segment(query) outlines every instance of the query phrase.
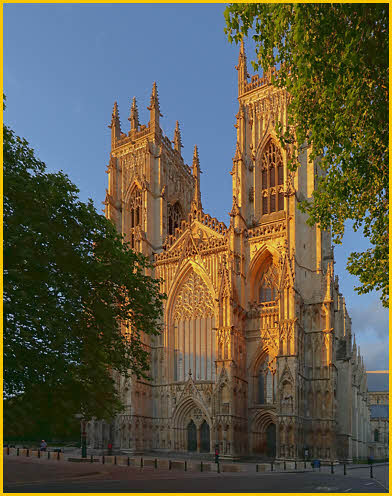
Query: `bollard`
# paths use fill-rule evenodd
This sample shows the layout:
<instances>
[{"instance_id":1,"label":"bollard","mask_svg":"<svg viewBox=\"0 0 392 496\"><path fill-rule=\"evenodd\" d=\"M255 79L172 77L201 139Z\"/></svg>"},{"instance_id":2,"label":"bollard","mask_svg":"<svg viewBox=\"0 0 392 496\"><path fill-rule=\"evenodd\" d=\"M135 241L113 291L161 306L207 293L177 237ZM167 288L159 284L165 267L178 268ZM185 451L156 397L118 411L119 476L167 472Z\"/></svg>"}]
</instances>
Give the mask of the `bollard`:
<instances>
[{"instance_id":1,"label":"bollard","mask_svg":"<svg viewBox=\"0 0 392 496\"><path fill-rule=\"evenodd\" d=\"M154 468L157 469L157 458L155 458L154 463Z\"/></svg>"},{"instance_id":2,"label":"bollard","mask_svg":"<svg viewBox=\"0 0 392 496\"><path fill-rule=\"evenodd\" d=\"M170 459L169 461L169 470L173 469L172 468L172 463Z\"/></svg>"},{"instance_id":3,"label":"bollard","mask_svg":"<svg viewBox=\"0 0 392 496\"><path fill-rule=\"evenodd\" d=\"M295 459L295 462L294 467L296 471L297 469L297 462Z\"/></svg>"},{"instance_id":4,"label":"bollard","mask_svg":"<svg viewBox=\"0 0 392 496\"><path fill-rule=\"evenodd\" d=\"M27 449L26 452L26 457L29 457L29 449Z\"/></svg>"},{"instance_id":5,"label":"bollard","mask_svg":"<svg viewBox=\"0 0 392 496\"><path fill-rule=\"evenodd\" d=\"M105 464L105 455L102 455L102 464Z\"/></svg>"},{"instance_id":6,"label":"bollard","mask_svg":"<svg viewBox=\"0 0 392 496\"><path fill-rule=\"evenodd\" d=\"M373 478L373 467L374 466L370 465L370 478Z\"/></svg>"},{"instance_id":7,"label":"bollard","mask_svg":"<svg viewBox=\"0 0 392 496\"><path fill-rule=\"evenodd\" d=\"M304 460L304 469L306 469L306 460Z\"/></svg>"},{"instance_id":8,"label":"bollard","mask_svg":"<svg viewBox=\"0 0 392 496\"><path fill-rule=\"evenodd\" d=\"M60 451L58 451L57 454L57 461L60 461Z\"/></svg>"},{"instance_id":9,"label":"bollard","mask_svg":"<svg viewBox=\"0 0 392 496\"><path fill-rule=\"evenodd\" d=\"M346 474L346 464L344 463L343 468L343 472L345 476Z\"/></svg>"},{"instance_id":10,"label":"bollard","mask_svg":"<svg viewBox=\"0 0 392 496\"><path fill-rule=\"evenodd\" d=\"M143 468L143 459L141 456L140 464L140 468Z\"/></svg>"},{"instance_id":11,"label":"bollard","mask_svg":"<svg viewBox=\"0 0 392 496\"><path fill-rule=\"evenodd\" d=\"M185 459L184 466L184 471L187 471L187 462Z\"/></svg>"},{"instance_id":12,"label":"bollard","mask_svg":"<svg viewBox=\"0 0 392 496\"><path fill-rule=\"evenodd\" d=\"M273 470L273 462L271 462L271 473Z\"/></svg>"},{"instance_id":13,"label":"bollard","mask_svg":"<svg viewBox=\"0 0 392 496\"><path fill-rule=\"evenodd\" d=\"M48 450L47 455L48 461L50 458L50 450L49 452Z\"/></svg>"},{"instance_id":14,"label":"bollard","mask_svg":"<svg viewBox=\"0 0 392 496\"><path fill-rule=\"evenodd\" d=\"M130 466L130 458L128 455L127 460L127 466Z\"/></svg>"},{"instance_id":15,"label":"bollard","mask_svg":"<svg viewBox=\"0 0 392 496\"><path fill-rule=\"evenodd\" d=\"M203 463L201 460L200 471L203 472Z\"/></svg>"},{"instance_id":16,"label":"bollard","mask_svg":"<svg viewBox=\"0 0 392 496\"><path fill-rule=\"evenodd\" d=\"M334 474L334 469L333 462L331 462L331 474Z\"/></svg>"},{"instance_id":17,"label":"bollard","mask_svg":"<svg viewBox=\"0 0 392 496\"><path fill-rule=\"evenodd\" d=\"M39 459L41 455L41 451L39 449L37 455Z\"/></svg>"},{"instance_id":18,"label":"bollard","mask_svg":"<svg viewBox=\"0 0 392 496\"><path fill-rule=\"evenodd\" d=\"M217 473L220 473L220 465L218 461L217 466Z\"/></svg>"},{"instance_id":19,"label":"bollard","mask_svg":"<svg viewBox=\"0 0 392 496\"><path fill-rule=\"evenodd\" d=\"M93 463L93 455L91 455L91 457L90 462Z\"/></svg>"},{"instance_id":20,"label":"bollard","mask_svg":"<svg viewBox=\"0 0 392 496\"><path fill-rule=\"evenodd\" d=\"M118 464L117 463L117 457L115 454L114 459L114 465Z\"/></svg>"},{"instance_id":21,"label":"bollard","mask_svg":"<svg viewBox=\"0 0 392 496\"><path fill-rule=\"evenodd\" d=\"M284 461L284 470L286 470L286 461Z\"/></svg>"},{"instance_id":22,"label":"bollard","mask_svg":"<svg viewBox=\"0 0 392 496\"><path fill-rule=\"evenodd\" d=\"M10 449L8 445L7 447L7 455L11 454L10 453Z\"/></svg>"},{"instance_id":23,"label":"bollard","mask_svg":"<svg viewBox=\"0 0 392 496\"><path fill-rule=\"evenodd\" d=\"M256 464L256 472L258 472L259 471L258 464Z\"/></svg>"},{"instance_id":24,"label":"bollard","mask_svg":"<svg viewBox=\"0 0 392 496\"><path fill-rule=\"evenodd\" d=\"M16 456L19 456L19 448L17 448L17 452Z\"/></svg>"}]
</instances>

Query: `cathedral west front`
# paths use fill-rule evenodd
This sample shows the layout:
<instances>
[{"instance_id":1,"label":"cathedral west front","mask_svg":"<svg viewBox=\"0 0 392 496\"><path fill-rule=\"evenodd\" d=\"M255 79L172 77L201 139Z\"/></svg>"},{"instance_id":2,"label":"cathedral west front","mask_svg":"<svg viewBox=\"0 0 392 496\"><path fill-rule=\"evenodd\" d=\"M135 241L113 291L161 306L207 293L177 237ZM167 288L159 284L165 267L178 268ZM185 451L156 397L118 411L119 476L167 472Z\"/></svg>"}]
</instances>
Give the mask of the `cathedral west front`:
<instances>
[{"instance_id":1,"label":"cathedral west front","mask_svg":"<svg viewBox=\"0 0 392 496\"><path fill-rule=\"evenodd\" d=\"M287 125L288 92L271 85L272 70L262 76L248 77L245 51L242 44L238 64L238 112L236 118L236 145L231 173L233 197L229 226L204 212L201 199L199 155L195 146L191 167L183 162L180 130L177 122L172 142L160 129L160 108L157 87L154 82L149 109L150 122L140 125L135 98L130 109L130 130L126 134L121 130L118 109L115 103L111 123L111 144L105 212L132 247L153 261L152 276L162 279L161 291L165 293L163 331L158 337L146 337L145 343L151 355L151 381L119 379L119 386L126 408L111 425L99 420L88 422L88 444L92 447L105 447L109 441L118 449L134 452L183 452L212 453L218 444L221 456L233 459L248 456L280 460L299 460L306 456L327 461L349 460L366 455L370 427L365 368L351 328L351 323L334 269L334 256L329 233L306 223L307 216L298 209L299 202L311 199L320 171L317 162L309 158L311 150L305 145L300 148L300 167L292 173L286 165L294 149L283 149L275 133L276 123Z\"/></svg>"}]
</instances>

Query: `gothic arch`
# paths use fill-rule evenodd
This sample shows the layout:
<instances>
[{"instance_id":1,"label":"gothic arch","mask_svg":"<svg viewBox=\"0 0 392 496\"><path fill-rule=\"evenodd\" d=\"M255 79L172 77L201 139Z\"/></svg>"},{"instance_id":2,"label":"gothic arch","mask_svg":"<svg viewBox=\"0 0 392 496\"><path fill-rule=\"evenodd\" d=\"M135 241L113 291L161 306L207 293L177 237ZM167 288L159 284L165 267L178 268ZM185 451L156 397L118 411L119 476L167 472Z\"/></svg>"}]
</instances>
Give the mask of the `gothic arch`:
<instances>
[{"instance_id":1,"label":"gothic arch","mask_svg":"<svg viewBox=\"0 0 392 496\"><path fill-rule=\"evenodd\" d=\"M166 330L165 343L169 353L169 378L175 381L183 382L187 379L188 369L192 372L194 380L215 380L216 338L215 332L216 328L216 303L214 298L215 292L211 292L211 283L200 266L192 261L188 261L184 266L170 292L166 312Z\"/></svg>"},{"instance_id":2,"label":"gothic arch","mask_svg":"<svg viewBox=\"0 0 392 496\"><path fill-rule=\"evenodd\" d=\"M258 299L257 295L258 281L264 270L271 264L272 264L278 276L279 270L279 262L280 258L279 253L274 247L267 245L263 245L256 253L253 257L250 264L248 272L248 282L250 294L250 301L257 301Z\"/></svg>"},{"instance_id":3,"label":"gothic arch","mask_svg":"<svg viewBox=\"0 0 392 496\"><path fill-rule=\"evenodd\" d=\"M249 374L248 373L249 381L249 397L255 405L256 404L267 403L267 401L260 401L259 394L259 380L260 370L265 363L265 368L268 368L269 372L267 370L265 381L267 381L267 375L269 374L269 380L271 381L272 391L272 403L276 403L277 385L277 380L276 363L274 354L274 350L268 349L270 348L266 345L259 347L256 351L248 368ZM267 364L266 361L269 356L270 360ZM265 382L262 386L264 387L268 384ZM266 394L264 399L267 399Z\"/></svg>"},{"instance_id":4,"label":"gothic arch","mask_svg":"<svg viewBox=\"0 0 392 496\"><path fill-rule=\"evenodd\" d=\"M134 193L136 189L140 190L142 193L143 187L140 181L136 178L134 178L134 179L127 189L127 190L124 196L124 202L127 203L128 203L131 197Z\"/></svg>"},{"instance_id":5,"label":"gothic arch","mask_svg":"<svg viewBox=\"0 0 392 496\"><path fill-rule=\"evenodd\" d=\"M182 428L186 427L185 423L191 418L195 421L196 424L201 424L204 418L211 428L212 426L212 421L210 416L208 412L202 403L198 399L193 396L187 396L177 405L173 413L172 420L172 427L177 428Z\"/></svg>"},{"instance_id":6,"label":"gothic arch","mask_svg":"<svg viewBox=\"0 0 392 496\"><path fill-rule=\"evenodd\" d=\"M277 418L273 411L264 409L257 412L251 422L252 448L253 453L259 453L271 457L275 456L276 448L276 436ZM268 434L271 429L275 430L275 442L271 446L271 440L268 439Z\"/></svg>"},{"instance_id":7,"label":"gothic arch","mask_svg":"<svg viewBox=\"0 0 392 496\"><path fill-rule=\"evenodd\" d=\"M256 150L255 157L256 163L260 162L263 153L267 145L271 142L273 142L280 150L283 158L284 151L281 147L278 139L275 132L273 132L270 130L265 133L261 140L260 140Z\"/></svg>"},{"instance_id":8,"label":"gothic arch","mask_svg":"<svg viewBox=\"0 0 392 496\"><path fill-rule=\"evenodd\" d=\"M251 375L255 375L257 372L260 366L270 352L269 347L265 345L263 346L259 346L254 353L249 366L248 368L250 376Z\"/></svg>"},{"instance_id":9,"label":"gothic arch","mask_svg":"<svg viewBox=\"0 0 392 496\"><path fill-rule=\"evenodd\" d=\"M165 314L165 322L170 322L172 316L172 312L175 302L176 297L182 286L184 282L187 278L190 272L195 271L193 272L197 273L206 285L211 295L212 300L215 302L216 298L216 294L215 289L211 280L204 268L199 264L192 260L186 260L180 268L176 276L176 279L171 286L168 295ZM215 305L215 315L217 311L217 309Z\"/></svg>"},{"instance_id":10,"label":"gothic arch","mask_svg":"<svg viewBox=\"0 0 392 496\"><path fill-rule=\"evenodd\" d=\"M204 422L208 425L210 435L209 446L213 445L211 442L212 424L211 417L207 411L197 398L190 396L188 396L181 401L177 406L172 417L171 426L174 449L179 449L185 451L189 449L188 442L188 427L191 422L195 425L197 434L196 435L199 440L201 435L200 430Z\"/></svg>"}]
</instances>

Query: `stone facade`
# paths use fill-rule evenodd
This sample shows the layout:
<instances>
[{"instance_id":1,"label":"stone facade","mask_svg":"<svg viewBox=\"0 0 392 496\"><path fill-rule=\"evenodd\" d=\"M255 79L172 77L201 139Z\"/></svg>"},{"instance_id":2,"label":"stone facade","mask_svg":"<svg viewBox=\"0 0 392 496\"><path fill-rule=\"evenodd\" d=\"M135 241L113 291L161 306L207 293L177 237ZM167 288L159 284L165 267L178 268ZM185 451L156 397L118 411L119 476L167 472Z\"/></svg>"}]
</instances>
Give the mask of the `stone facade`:
<instances>
[{"instance_id":1,"label":"stone facade","mask_svg":"<svg viewBox=\"0 0 392 496\"><path fill-rule=\"evenodd\" d=\"M370 426L369 455L374 457L376 459L384 459L389 457L389 391L375 391L369 390L368 394L370 407Z\"/></svg>"},{"instance_id":2,"label":"stone facade","mask_svg":"<svg viewBox=\"0 0 392 496\"><path fill-rule=\"evenodd\" d=\"M114 107L110 128L112 145L108 169L109 185L105 200L106 216L113 221L133 247L154 261L154 277L162 278L161 290L168 295L164 311L164 332L157 338L145 337L151 355L152 383L132 379L128 384L119 383L127 410L110 426L100 421L88 422L89 446L102 447L112 440L114 447L139 452L150 450L212 452L218 443L221 455L234 458L251 454L281 460L303 459L304 454L324 460L348 460L365 451L369 428L365 372L362 359L352 339L351 323L334 269L334 257L329 233L306 224L307 217L296 208L300 202L311 198L319 172L317 161L310 160L310 147L302 146L300 154L301 167L294 174L285 167L293 148L282 149L275 134L275 125L279 121L286 127L289 94L271 85L272 70L262 78L248 76L245 52L241 46L238 65L238 101L236 149L231 172L233 184L233 200L229 227L203 211L200 190L200 167L197 146L194 151L192 168L185 164L181 154L181 134L177 123L172 143L161 131L157 88L154 82L151 98L149 124L140 126L135 99L131 106L129 134L121 132L117 103Z\"/></svg>"}]
</instances>

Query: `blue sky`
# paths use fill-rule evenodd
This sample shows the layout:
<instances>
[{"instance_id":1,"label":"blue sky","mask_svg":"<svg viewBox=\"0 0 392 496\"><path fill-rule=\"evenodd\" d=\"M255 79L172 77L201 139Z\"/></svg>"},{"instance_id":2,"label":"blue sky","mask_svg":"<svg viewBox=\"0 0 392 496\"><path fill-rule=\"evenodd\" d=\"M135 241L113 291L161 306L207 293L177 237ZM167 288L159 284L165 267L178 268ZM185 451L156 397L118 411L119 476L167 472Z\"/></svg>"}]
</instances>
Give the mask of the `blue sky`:
<instances>
[{"instance_id":1,"label":"blue sky","mask_svg":"<svg viewBox=\"0 0 392 496\"><path fill-rule=\"evenodd\" d=\"M7 97L6 123L28 140L41 160L45 161L49 170L64 170L79 188L81 199L93 198L97 209L101 210L107 184L106 168L110 149L110 131L108 127L114 100L118 101L123 132L129 129L128 115L132 97L136 95L141 123L147 123L149 118L147 109L153 81L157 82L162 115L161 125L166 135L172 140L176 119L180 124L184 146L183 155L187 163L191 164L194 144L198 145L202 172L201 187L204 210L227 223L232 197L230 172L235 148L235 115L237 111L237 73L234 67L238 57L238 47L229 44L224 34L224 5L216 4L5 4L4 9L4 91ZM359 282L345 270L348 253L368 247L361 236L349 229L342 245L335 248L337 274L368 369L388 369L388 312L380 306L377 294L358 296L353 289ZM248 59L252 56L248 46Z\"/></svg>"}]
</instances>

